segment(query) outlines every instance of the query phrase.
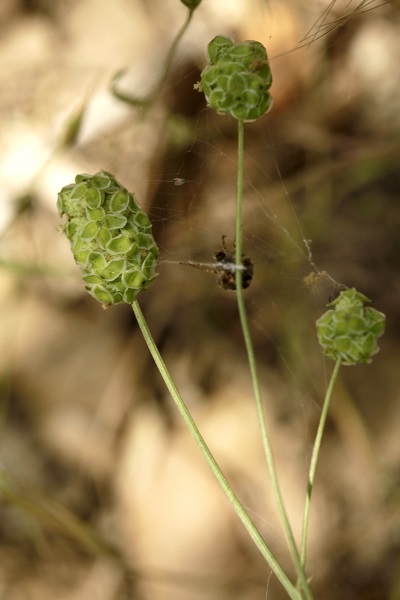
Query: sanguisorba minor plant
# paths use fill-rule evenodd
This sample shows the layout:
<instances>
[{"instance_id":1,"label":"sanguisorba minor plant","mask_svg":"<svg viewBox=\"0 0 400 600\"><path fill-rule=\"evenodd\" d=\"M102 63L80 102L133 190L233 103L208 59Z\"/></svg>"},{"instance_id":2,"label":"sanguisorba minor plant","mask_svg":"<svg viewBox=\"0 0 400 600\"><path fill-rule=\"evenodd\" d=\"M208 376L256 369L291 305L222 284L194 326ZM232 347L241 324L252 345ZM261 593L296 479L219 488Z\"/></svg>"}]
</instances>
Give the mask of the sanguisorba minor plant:
<instances>
[{"instance_id":1,"label":"sanguisorba minor plant","mask_svg":"<svg viewBox=\"0 0 400 600\"><path fill-rule=\"evenodd\" d=\"M287 514L280 488L272 452L257 371L254 349L247 316L243 293L242 270L242 215L243 193L244 133L244 123L258 119L272 108L272 97L270 91L272 75L266 49L260 42L251 40L237 43L227 36L217 36L208 44L208 63L201 74L201 82L196 88L204 92L208 105L222 115L229 115L237 121L238 131L237 187L236 202L235 234L236 288L238 310L245 343L265 456L272 486L286 537L302 589L307 598L311 598L311 594Z\"/></svg>"},{"instance_id":2,"label":"sanguisorba minor plant","mask_svg":"<svg viewBox=\"0 0 400 600\"><path fill-rule=\"evenodd\" d=\"M234 42L230 37L216 36L208 46L208 64L202 72L199 89L205 93L208 105L222 115L228 114L238 121L237 193L236 212L236 287L238 308L248 357L264 450L272 486L288 545L298 576L298 587L307 599L312 597L305 573L307 536L310 511L310 502L318 456L333 387L341 365L351 365L371 361L371 357L378 351L377 338L384 333L385 316L374 309L363 307L368 298L354 289L343 291L331 305L336 309L327 311L317 322L318 338L325 354L336 361L324 402L310 463L304 513L300 555L297 548L280 489L269 438L265 413L261 396L253 345L243 296L242 275L242 215L243 191L244 123L256 120L270 110L272 103L270 91L272 76L266 50L263 45L256 41Z\"/></svg>"},{"instance_id":3,"label":"sanguisorba minor plant","mask_svg":"<svg viewBox=\"0 0 400 600\"><path fill-rule=\"evenodd\" d=\"M312 600L313 596L305 573L306 561L306 546L311 494L322 435L334 383L341 365L368 362L378 349L376 338L384 332L384 314L364 306L367 298L353 289L342 292L331 308L317 321L317 333L324 352L336 361L325 399L310 465L300 551L296 544L284 505L271 450L250 332L243 295L242 274L242 225L244 122L257 119L268 111L272 104L270 89L272 79L266 50L259 42L249 41L238 43L224 36L217 36L208 46L209 63L202 73L200 88L204 91L209 106L224 114L230 114L238 122L238 173L237 178L235 279L238 307L251 373L264 450L273 489L291 554L297 573L297 581L292 583L228 482L202 436L178 390L158 350L137 300L137 295L155 280L158 252L150 221L133 195L120 184L111 173L103 170L93 175L85 174L76 175L74 182L64 187L59 193L57 205L59 213L67 217L62 229L70 242L75 261L80 266L85 287L89 294L105 306L122 303L131 305L144 339L159 371L185 423L219 484L260 552L292 600ZM198 5L197 1L188 4Z\"/></svg>"}]
</instances>

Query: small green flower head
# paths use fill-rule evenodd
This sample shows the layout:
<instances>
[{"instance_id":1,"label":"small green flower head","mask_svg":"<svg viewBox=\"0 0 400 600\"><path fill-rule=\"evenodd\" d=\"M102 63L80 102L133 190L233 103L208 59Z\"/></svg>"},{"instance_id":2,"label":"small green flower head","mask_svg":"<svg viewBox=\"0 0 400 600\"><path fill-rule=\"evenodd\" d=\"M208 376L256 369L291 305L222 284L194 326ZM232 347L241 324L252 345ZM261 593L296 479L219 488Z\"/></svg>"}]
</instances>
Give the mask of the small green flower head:
<instances>
[{"instance_id":1,"label":"small green flower head","mask_svg":"<svg viewBox=\"0 0 400 600\"><path fill-rule=\"evenodd\" d=\"M272 103L272 98L269 92L272 82L272 76L265 47L257 41L247 41L240 43L236 43L228 37L222 36L217 36L208 44L208 53L209 63L201 73L201 86L206 98L208 105L221 114L229 114L238 120L249 121L255 120L270 110Z\"/></svg>"},{"instance_id":2,"label":"small green flower head","mask_svg":"<svg viewBox=\"0 0 400 600\"><path fill-rule=\"evenodd\" d=\"M363 305L370 300L353 288L342 292L335 300L328 305L334 307L323 314L316 322L317 334L324 353L335 361L341 359L343 365L354 365L360 363L370 363L373 355L380 351L376 340L384 333L385 325L385 315L374 309Z\"/></svg>"},{"instance_id":3,"label":"small green flower head","mask_svg":"<svg viewBox=\"0 0 400 600\"><path fill-rule=\"evenodd\" d=\"M94 175L82 174L75 176L75 183L65 186L58 195L57 207L60 215L67 215L67 222L63 227L63 231L71 243L72 250L76 263L81 267L86 290L96 299L105 305L116 304L121 302L132 303L139 291L144 289L156 278L155 269L158 252L152 233L151 223L134 198L111 174L105 171L100 171Z\"/></svg>"}]
</instances>

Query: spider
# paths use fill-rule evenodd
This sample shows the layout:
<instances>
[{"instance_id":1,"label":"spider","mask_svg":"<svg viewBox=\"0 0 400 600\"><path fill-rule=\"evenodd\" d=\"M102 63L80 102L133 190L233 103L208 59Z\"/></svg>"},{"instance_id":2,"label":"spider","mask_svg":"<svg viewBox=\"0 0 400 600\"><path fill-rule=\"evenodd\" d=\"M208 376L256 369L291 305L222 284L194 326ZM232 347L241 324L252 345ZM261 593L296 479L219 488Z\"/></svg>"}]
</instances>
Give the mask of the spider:
<instances>
[{"instance_id":1,"label":"spider","mask_svg":"<svg viewBox=\"0 0 400 600\"><path fill-rule=\"evenodd\" d=\"M180 264L185 264L204 271L214 273L218 275L217 282L224 290L236 291L236 280L235 275L237 270L242 270L242 283L243 289L248 288L252 281L254 270L254 266L252 260L244 255L242 257L242 265L236 265L234 253L229 251L226 245L226 236L222 235L222 248L214 254L214 258L216 262L210 263L205 263L188 261Z\"/></svg>"}]
</instances>

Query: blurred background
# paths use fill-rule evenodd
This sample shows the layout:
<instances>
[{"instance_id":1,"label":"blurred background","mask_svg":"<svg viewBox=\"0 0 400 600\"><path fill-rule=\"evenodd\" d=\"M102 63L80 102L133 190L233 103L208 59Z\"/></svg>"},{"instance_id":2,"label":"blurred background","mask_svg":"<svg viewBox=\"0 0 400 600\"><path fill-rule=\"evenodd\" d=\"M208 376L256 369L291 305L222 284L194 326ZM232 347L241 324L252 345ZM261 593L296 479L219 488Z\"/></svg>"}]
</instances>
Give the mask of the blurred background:
<instances>
[{"instance_id":1,"label":"blurred background","mask_svg":"<svg viewBox=\"0 0 400 600\"><path fill-rule=\"evenodd\" d=\"M118 305L106 311L85 292L66 239L57 231L56 193L79 173L108 169L133 193L150 216L160 252L159 277L139 298L151 330L183 396L223 470L289 575L295 578L270 491L234 294L217 287L215 276L178 263L188 261L210 262L226 234L228 248L233 248L236 181L236 123L207 109L203 95L192 89L206 63L206 44L217 34L261 41L268 49L274 79L272 112L245 128L244 251L255 263L255 275L246 297L274 452L283 492L296 535L300 535L309 457L332 364L323 357L317 343L314 323L336 291L335 282L360 289L387 318L387 331L371 366L343 367L335 391L317 472L311 516L308 571L316 597L325 600L398 600L400 596L400 373L399 369L400 283L400 142L400 5L398 1L202 0L180 45L165 83L150 107L134 106L120 98L142 99L157 85L169 47L188 14L180 0L2 0L0 8L0 470L0 598L10 600L137 600L278 600L287 598L238 521L182 423L149 356L129 306Z\"/></svg>"}]
</instances>

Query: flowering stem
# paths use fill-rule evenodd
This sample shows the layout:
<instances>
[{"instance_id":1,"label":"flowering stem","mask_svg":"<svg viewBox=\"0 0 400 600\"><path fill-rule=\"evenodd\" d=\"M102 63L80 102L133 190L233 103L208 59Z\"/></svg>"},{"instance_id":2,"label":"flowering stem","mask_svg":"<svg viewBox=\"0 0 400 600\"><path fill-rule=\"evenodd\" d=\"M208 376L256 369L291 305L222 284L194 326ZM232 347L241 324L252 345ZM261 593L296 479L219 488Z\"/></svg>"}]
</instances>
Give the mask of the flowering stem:
<instances>
[{"instance_id":1,"label":"flowering stem","mask_svg":"<svg viewBox=\"0 0 400 600\"><path fill-rule=\"evenodd\" d=\"M195 8L188 8L188 11L186 19L180 30L177 33L173 40L166 57L164 65L163 71L159 80L154 89L150 95L150 101L152 102L160 91L163 85L167 78L175 56L178 45L189 26L194 12Z\"/></svg>"},{"instance_id":2,"label":"flowering stem","mask_svg":"<svg viewBox=\"0 0 400 600\"><path fill-rule=\"evenodd\" d=\"M120 79L124 74L125 71L120 71L115 74L111 82L111 91L116 98L132 106L144 109L149 108L153 103L157 96L160 92L167 78L175 56L178 45L189 26L196 7L188 8L186 20L175 36L169 49L164 64L163 69L159 78L149 93L144 97L139 97L131 96L118 90L117 85Z\"/></svg>"},{"instance_id":3,"label":"flowering stem","mask_svg":"<svg viewBox=\"0 0 400 600\"><path fill-rule=\"evenodd\" d=\"M267 427L267 423L264 406L262 401L254 349L251 336L243 294L242 277L242 269L236 269L236 287L238 308L248 359L252 382L263 446L272 487L279 511L282 524L285 533L292 558L298 575L298 580L307 600L311 600L313 596L305 576L304 570L294 538L281 493ZM243 169L244 147L244 125L243 120L238 120L238 157L237 190L236 217L235 261L237 265L242 265L242 215L243 193Z\"/></svg>"},{"instance_id":4,"label":"flowering stem","mask_svg":"<svg viewBox=\"0 0 400 600\"><path fill-rule=\"evenodd\" d=\"M333 389L334 385L336 381L341 364L341 360L340 358L336 361L326 393L315 440L310 463L306 498L304 511L303 522L301 546L301 562L303 569L305 569L306 559L306 555L307 537L309 521L311 498L317 463L323 434L328 412Z\"/></svg>"},{"instance_id":5,"label":"flowering stem","mask_svg":"<svg viewBox=\"0 0 400 600\"><path fill-rule=\"evenodd\" d=\"M219 484L260 552L292 600L301 600L301 596L287 576L240 501L232 489L207 445L180 394L159 352L136 298L132 305L139 327L150 352L161 375L185 423Z\"/></svg>"}]
</instances>

